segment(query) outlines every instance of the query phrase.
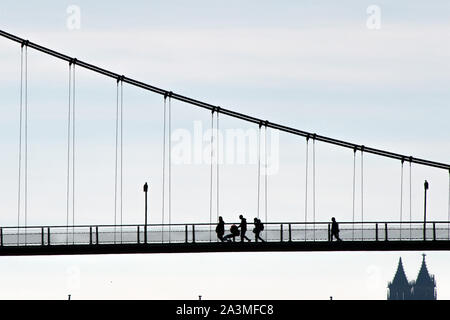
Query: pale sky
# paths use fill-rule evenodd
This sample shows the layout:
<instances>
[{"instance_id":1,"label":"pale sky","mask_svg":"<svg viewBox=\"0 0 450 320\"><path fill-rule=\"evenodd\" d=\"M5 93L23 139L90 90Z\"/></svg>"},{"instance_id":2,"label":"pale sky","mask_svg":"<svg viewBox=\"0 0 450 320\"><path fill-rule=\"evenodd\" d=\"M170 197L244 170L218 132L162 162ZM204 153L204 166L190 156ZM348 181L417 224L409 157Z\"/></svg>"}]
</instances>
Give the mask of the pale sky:
<instances>
[{"instance_id":1,"label":"pale sky","mask_svg":"<svg viewBox=\"0 0 450 320\"><path fill-rule=\"evenodd\" d=\"M330 1L245 1L193 1L130 1L126 3L41 1L37 3L4 0L0 4L0 29L85 61L168 90L275 122L343 140L445 163L450 160L450 132L448 128L450 92L450 41L449 3L435 0L432 4L417 1L345 1L337 3ZM190 299L202 294L205 299L328 299L330 295L338 299L386 299L386 283L392 279L401 255L409 281L416 278L422 258L422 252L267 253L30 257L0 258L1 298L64 299L70 292L74 299ZM28 221L30 225L64 225L66 220L67 64L29 49L29 204ZM76 224L113 224L114 166L115 81L77 68L77 199ZM163 100L160 96L124 85L124 223L143 223L142 183L150 181L150 222L161 222ZM0 170L0 225L17 225L17 188L20 63L20 45L2 38L0 44L0 144L2 151ZM279 170L268 178L268 221L304 221L305 185L305 140L280 133L277 157ZM332 215L340 221L352 221L352 152L317 142L316 221L328 221ZM409 205L405 199L403 214L400 218L400 162L366 154L364 166L364 220L409 220ZM172 222L209 222L209 164L173 165ZM220 211L226 221L233 221L243 211L250 220L256 213L257 166L253 164L228 164L221 166ZM423 219L423 180L430 181L428 220L448 220L449 176L442 170L413 165L411 214L414 221ZM210 120L209 112L173 101L173 128L194 133L195 123L201 123L206 131ZM427 252L429 271L436 275L439 299L450 299L448 252ZM252 129L256 127L234 119L221 117L221 130ZM368 9L373 4L380 9L379 29L370 29ZM248 282L248 291L236 292L230 284L231 280ZM72 26L71 4L80 10L79 29ZM410 178L405 166L405 189ZM360 214L359 192L355 211Z\"/></svg>"}]
</instances>

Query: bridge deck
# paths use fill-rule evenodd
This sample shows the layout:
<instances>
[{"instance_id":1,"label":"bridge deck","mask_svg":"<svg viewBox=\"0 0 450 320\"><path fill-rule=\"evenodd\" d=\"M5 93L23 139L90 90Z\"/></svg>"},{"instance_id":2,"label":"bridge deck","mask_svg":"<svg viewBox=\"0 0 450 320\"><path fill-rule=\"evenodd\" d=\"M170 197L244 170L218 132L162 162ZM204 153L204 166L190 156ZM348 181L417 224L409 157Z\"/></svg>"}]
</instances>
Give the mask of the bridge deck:
<instances>
[{"instance_id":1,"label":"bridge deck","mask_svg":"<svg viewBox=\"0 0 450 320\"><path fill-rule=\"evenodd\" d=\"M305 251L381 251L424 250L450 250L450 223L446 221L434 222L419 222L404 223L392 222L339 223L341 242L330 241L330 223L265 223L265 229L260 235L267 241L255 243L251 224L246 234L253 242L240 242L237 236L235 242L219 242L215 230L215 225L203 224L148 225L146 229L144 225L109 226L78 226L4 227L0 228L0 256L15 255L45 255L157 253L232 252L274 252Z\"/></svg>"},{"instance_id":2,"label":"bridge deck","mask_svg":"<svg viewBox=\"0 0 450 320\"><path fill-rule=\"evenodd\" d=\"M450 241L446 240L439 241L374 241L370 242L364 241L320 242L282 242L250 243L246 242L242 243L238 242L234 243L193 243L149 244L116 244L82 245L62 245L40 246L9 246L0 248L0 256L21 256L44 255L79 255L102 254L123 254L164 253L201 253L224 252L310 252L315 251L319 252L344 251L413 251L450 250Z\"/></svg>"}]
</instances>

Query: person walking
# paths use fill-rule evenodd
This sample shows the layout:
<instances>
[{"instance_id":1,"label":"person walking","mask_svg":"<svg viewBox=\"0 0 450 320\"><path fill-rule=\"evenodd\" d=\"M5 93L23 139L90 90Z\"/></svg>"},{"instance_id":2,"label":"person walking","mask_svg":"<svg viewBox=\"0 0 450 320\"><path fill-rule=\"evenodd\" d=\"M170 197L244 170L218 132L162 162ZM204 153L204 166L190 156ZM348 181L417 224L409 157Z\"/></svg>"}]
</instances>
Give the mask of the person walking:
<instances>
[{"instance_id":1,"label":"person walking","mask_svg":"<svg viewBox=\"0 0 450 320\"><path fill-rule=\"evenodd\" d=\"M255 242L259 242L257 241L260 240L263 242L265 242L265 240L260 237L260 232L264 230L264 226L261 221L261 220L255 217L254 219L254 223L255 227L254 227L253 231L255 234Z\"/></svg>"},{"instance_id":2,"label":"person walking","mask_svg":"<svg viewBox=\"0 0 450 320\"><path fill-rule=\"evenodd\" d=\"M245 241L244 240L245 238L248 242L252 242L251 241L246 235L247 227L247 222L245 218L244 218L242 214L239 217L241 221L241 222L238 228L240 228L240 232L241 242Z\"/></svg>"},{"instance_id":3,"label":"person walking","mask_svg":"<svg viewBox=\"0 0 450 320\"><path fill-rule=\"evenodd\" d=\"M219 221L217 225L215 230L218 238L221 242L224 242L224 238L223 238L225 231L225 223L222 217L223 216L219 216Z\"/></svg>"},{"instance_id":4,"label":"person walking","mask_svg":"<svg viewBox=\"0 0 450 320\"><path fill-rule=\"evenodd\" d=\"M335 217L332 217L332 221L331 232L330 240L333 241L333 236L335 237L337 241L342 241L339 236L339 232L340 232L338 224L335 219Z\"/></svg>"}]
</instances>

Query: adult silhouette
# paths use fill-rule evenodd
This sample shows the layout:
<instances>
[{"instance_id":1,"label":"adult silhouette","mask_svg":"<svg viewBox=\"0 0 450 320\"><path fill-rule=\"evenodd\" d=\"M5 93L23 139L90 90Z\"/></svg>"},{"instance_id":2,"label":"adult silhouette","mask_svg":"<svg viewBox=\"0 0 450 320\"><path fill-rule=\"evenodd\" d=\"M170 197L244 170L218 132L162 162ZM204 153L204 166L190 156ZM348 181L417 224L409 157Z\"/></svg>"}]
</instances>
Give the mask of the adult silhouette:
<instances>
[{"instance_id":1,"label":"adult silhouette","mask_svg":"<svg viewBox=\"0 0 450 320\"><path fill-rule=\"evenodd\" d=\"M223 242L224 240L223 235L224 237L225 229L225 223L222 217L223 216L219 216L219 221L217 225L215 230L218 238L219 239Z\"/></svg>"},{"instance_id":2,"label":"adult silhouette","mask_svg":"<svg viewBox=\"0 0 450 320\"><path fill-rule=\"evenodd\" d=\"M332 221L331 232L330 240L333 241L333 235L337 240L338 241L342 241L339 236L339 232L340 232L338 224L335 219L335 217L332 217Z\"/></svg>"},{"instance_id":3,"label":"adult silhouette","mask_svg":"<svg viewBox=\"0 0 450 320\"><path fill-rule=\"evenodd\" d=\"M255 242L259 242L257 241L260 240L263 242L265 242L265 240L260 237L260 232L264 230L264 226L261 221L261 220L255 217L254 219L254 223L255 227L254 227L253 231L255 234Z\"/></svg>"},{"instance_id":4,"label":"adult silhouette","mask_svg":"<svg viewBox=\"0 0 450 320\"><path fill-rule=\"evenodd\" d=\"M241 222L238 228L240 228L240 232L241 242L245 241L244 240L245 238L248 242L252 242L251 241L246 235L247 227L247 222L243 215L240 215L239 217L241 221Z\"/></svg>"}]
</instances>

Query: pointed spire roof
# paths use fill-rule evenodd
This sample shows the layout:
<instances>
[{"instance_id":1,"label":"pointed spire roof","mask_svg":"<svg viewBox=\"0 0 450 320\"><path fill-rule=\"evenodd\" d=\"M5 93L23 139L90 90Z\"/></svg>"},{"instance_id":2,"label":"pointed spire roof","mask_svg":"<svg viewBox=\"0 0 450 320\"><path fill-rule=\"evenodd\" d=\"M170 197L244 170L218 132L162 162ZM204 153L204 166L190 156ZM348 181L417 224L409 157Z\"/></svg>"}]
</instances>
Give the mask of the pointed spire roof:
<instances>
[{"instance_id":1,"label":"pointed spire roof","mask_svg":"<svg viewBox=\"0 0 450 320\"><path fill-rule=\"evenodd\" d=\"M404 270L401 257L400 256L396 273L393 280L392 279L391 285L396 286L409 286L409 284L405 273Z\"/></svg>"},{"instance_id":2,"label":"pointed spire roof","mask_svg":"<svg viewBox=\"0 0 450 320\"><path fill-rule=\"evenodd\" d=\"M417 275L416 285L434 285L434 279L432 279L428 272L425 260L425 254L423 254L423 259L422 263L418 276Z\"/></svg>"}]
</instances>

